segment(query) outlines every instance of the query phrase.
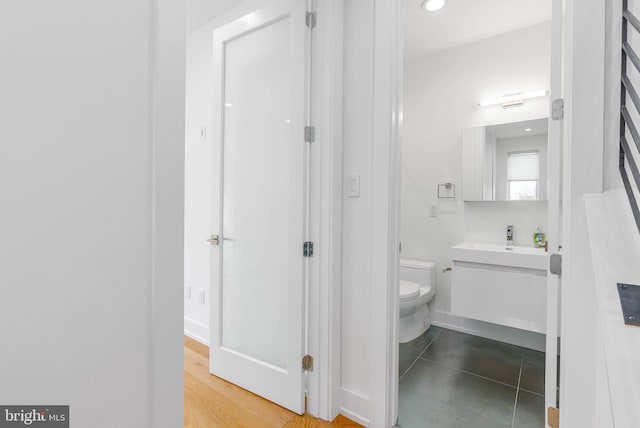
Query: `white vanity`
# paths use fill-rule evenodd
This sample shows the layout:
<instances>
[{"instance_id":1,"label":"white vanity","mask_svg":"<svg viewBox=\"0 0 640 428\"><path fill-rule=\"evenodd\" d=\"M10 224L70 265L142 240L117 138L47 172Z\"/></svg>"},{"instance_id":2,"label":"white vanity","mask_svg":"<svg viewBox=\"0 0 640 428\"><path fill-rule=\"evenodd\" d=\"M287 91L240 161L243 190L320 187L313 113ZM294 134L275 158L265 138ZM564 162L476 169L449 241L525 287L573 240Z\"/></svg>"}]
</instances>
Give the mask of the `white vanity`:
<instances>
[{"instance_id":1,"label":"white vanity","mask_svg":"<svg viewBox=\"0 0 640 428\"><path fill-rule=\"evenodd\" d=\"M541 248L517 247L507 250L505 245L465 242L452 247L453 265L451 291L451 312L455 315L540 333L545 333L546 317L546 280L548 261L547 253Z\"/></svg>"}]
</instances>

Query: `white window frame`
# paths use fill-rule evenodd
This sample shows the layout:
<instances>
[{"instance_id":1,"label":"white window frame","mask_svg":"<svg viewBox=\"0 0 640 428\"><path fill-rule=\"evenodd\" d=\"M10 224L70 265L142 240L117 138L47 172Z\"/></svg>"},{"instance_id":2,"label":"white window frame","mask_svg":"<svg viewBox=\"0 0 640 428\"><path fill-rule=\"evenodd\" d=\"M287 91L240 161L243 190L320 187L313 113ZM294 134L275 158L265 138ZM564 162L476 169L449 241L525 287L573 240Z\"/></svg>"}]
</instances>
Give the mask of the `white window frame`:
<instances>
[{"instance_id":1,"label":"white window frame","mask_svg":"<svg viewBox=\"0 0 640 428\"><path fill-rule=\"evenodd\" d=\"M510 189L512 182L528 182L535 181L536 185L536 191L535 200L540 200L540 150L525 150L523 151L513 151L507 153L507 166L508 164L508 160L510 156L519 155L532 154L536 154L538 157L538 179L534 180L508 180L508 167L507 169L506 194L507 200L512 201L526 201L530 199L512 199Z\"/></svg>"}]
</instances>

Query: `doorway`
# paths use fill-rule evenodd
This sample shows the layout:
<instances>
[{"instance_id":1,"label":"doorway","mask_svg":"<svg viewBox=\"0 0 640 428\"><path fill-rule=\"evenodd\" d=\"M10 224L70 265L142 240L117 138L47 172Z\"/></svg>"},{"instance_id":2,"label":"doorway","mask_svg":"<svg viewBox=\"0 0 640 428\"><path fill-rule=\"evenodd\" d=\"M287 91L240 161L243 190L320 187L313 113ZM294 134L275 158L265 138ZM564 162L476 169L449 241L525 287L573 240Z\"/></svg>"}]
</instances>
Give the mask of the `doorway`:
<instances>
[{"instance_id":1,"label":"doorway","mask_svg":"<svg viewBox=\"0 0 640 428\"><path fill-rule=\"evenodd\" d=\"M339 86L332 82L339 77L325 66L342 52L326 41L341 21L331 18L340 13L335 1L316 4L302 0L259 1L230 4L227 10L202 27L191 31L188 41L187 118L187 193L185 333L212 348L211 371L298 413L303 413L305 402L308 413L331 421L338 413L338 396L327 393L339 375L336 342L339 338L333 303L339 296L333 288L339 287L339 279L340 209L341 167L340 110L333 107L340 101ZM316 28L314 12L326 17ZM323 90L329 84L335 91Z\"/></svg>"},{"instance_id":2,"label":"doorway","mask_svg":"<svg viewBox=\"0 0 640 428\"><path fill-rule=\"evenodd\" d=\"M404 1L405 19L401 216L402 258L435 263L437 291L430 307L432 328L407 344L400 345L399 426L411 426L437 416L437 426L455 426L453 421L469 415L492 426L538 426L544 424L547 407L557 407L556 347L557 343L558 278L547 271L545 249L536 249L541 262L536 272L518 272L538 275L536 295L518 302L504 301L506 294L495 296L464 287L463 270L472 266L454 262L453 246L471 242L505 246L508 224L520 231L515 246L535 247L534 236L539 226L554 251L559 246L560 128L550 117L551 100L560 96L560 48L554 50L552 40L561 45L561 34L556 25L563 16L551 7L562 2L478 2ZM537 153L525 175L507 174L508 153ZM486 311L495 302L515 308L537 302L530 319L511 316L507 322L496 310ZM509 184L525 182L539 186L548 179L543 189L512 197L529 201L496 200L497 195L508 195ZM464 148L473 135L482 136L485 163L474 166ZM504 403L486 403L481 388L504 388ZM514 148L537 139L545 143L524 151ZM467 386L451 389L438 382L444 379ZM439 403L439 409L429 409L423 402ZM470 279L476 286L482 280L476 275ZM468 398L457 400L462 390ZM553 356L544 357L545 347ZM490 368L499 367L499 375Z\"/></svg>"}]
</instances>

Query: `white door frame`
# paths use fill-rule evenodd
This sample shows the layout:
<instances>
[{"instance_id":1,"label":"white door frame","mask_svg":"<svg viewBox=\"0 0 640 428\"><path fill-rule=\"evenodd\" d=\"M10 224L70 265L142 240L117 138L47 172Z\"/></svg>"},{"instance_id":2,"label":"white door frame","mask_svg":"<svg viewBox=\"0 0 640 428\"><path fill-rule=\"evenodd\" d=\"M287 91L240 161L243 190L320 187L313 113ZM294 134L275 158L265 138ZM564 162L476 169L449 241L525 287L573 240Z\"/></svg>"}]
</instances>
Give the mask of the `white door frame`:
<instances>
[{"instance_id":1,"label":"white door frame","mask_svg":"<svg viewBox=\"0 0 640 428\"><path fill-rule=\"evenodd\" d=\"M600 0L566 0L564 41L565 55L564 71L565 81L563 85L565 101L563 172L563 267L561 293L561 351L563 364L560 369L560 426L573 427L596 428L597 396L597 332L595 291L583 196L588 193L600 193L603 189L605 35L605 2Z\"/></svg>"},{"instance_id":2,"label":"white door frame","mask_svg":"<svg viewBox=\"0 0 640 428\"><path fill-rule=\"evenodd\" d=\"M563 170L562 157L563 119L553 119L550 113L548 129L549 150L548 163L548 238L549 254L561 254L562 232L562 174ZM558 363L559 312L560 293L561 281L560 277L547 271L546 321L546 332L545 397L544 418L548 424L549 413L545 409L558 407L557 381ZM563 35L564 20L563 13L564 0L553 0L552 9L551 53L549 110L551 111L553 101L562 97L563 72L562 65L564 40Z\"/></svg>"},{"instance_id":3,"label":"white door frame","mask_svg":"<svg viewBox=\"0 0 640 428\"><path fill-rule=\"evenodd\" d=\"M311 209L310 215L311 233L315 251L314 257L310 261L309 300L309 352L314 358L314 370L308 373L307 392L307 410L311 415L327 420L333 420L340 411L340 372L341 368L340 339L342 256L342 160L343 153L342 136L343 104L343 17L344 7L343 0L312 1L309 10L317 12L317 23L312 33L311 91L312 97L312 123L316 129L316 140L311 145Z\"/></svg>"},{"instance_id":4,"label":"white door frame","mask_svg":"<svg viewBox=\"0 0 640 428\"><path fill-rule=\"evenodd\" d=\"M372 230L377 232L372 236L371 309L370 327L372 332L370 346L370 359L369 418L371 427L390 427L396 424L398 413L398 344L399 296L398 281L399 247L400 174L400 154L402 107L403 58L403 0L374 0L374 54L372 187L373 191L372 214Z\"/></svg>"}]
</instances>

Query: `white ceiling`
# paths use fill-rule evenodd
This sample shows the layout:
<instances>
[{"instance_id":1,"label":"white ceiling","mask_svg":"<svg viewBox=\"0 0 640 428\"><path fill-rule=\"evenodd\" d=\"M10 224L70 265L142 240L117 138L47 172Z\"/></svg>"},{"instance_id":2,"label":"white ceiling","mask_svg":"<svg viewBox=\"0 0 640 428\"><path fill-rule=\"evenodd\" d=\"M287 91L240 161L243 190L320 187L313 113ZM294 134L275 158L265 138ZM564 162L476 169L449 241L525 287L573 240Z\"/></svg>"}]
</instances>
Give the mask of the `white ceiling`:
<instances>
[{"instance_id":1,"label":"white ceiling","mask_svg":"<svg viewBox=\"0 0 640 428\"><path fill-rule=\"evenodd\" d=\"M421 8L422 0L405 0L405 59L412 59L450 48L547 21L551 19L551 0L445 0L445 6L437 12L429 12Z\"/></svg>"}]
</instances>

